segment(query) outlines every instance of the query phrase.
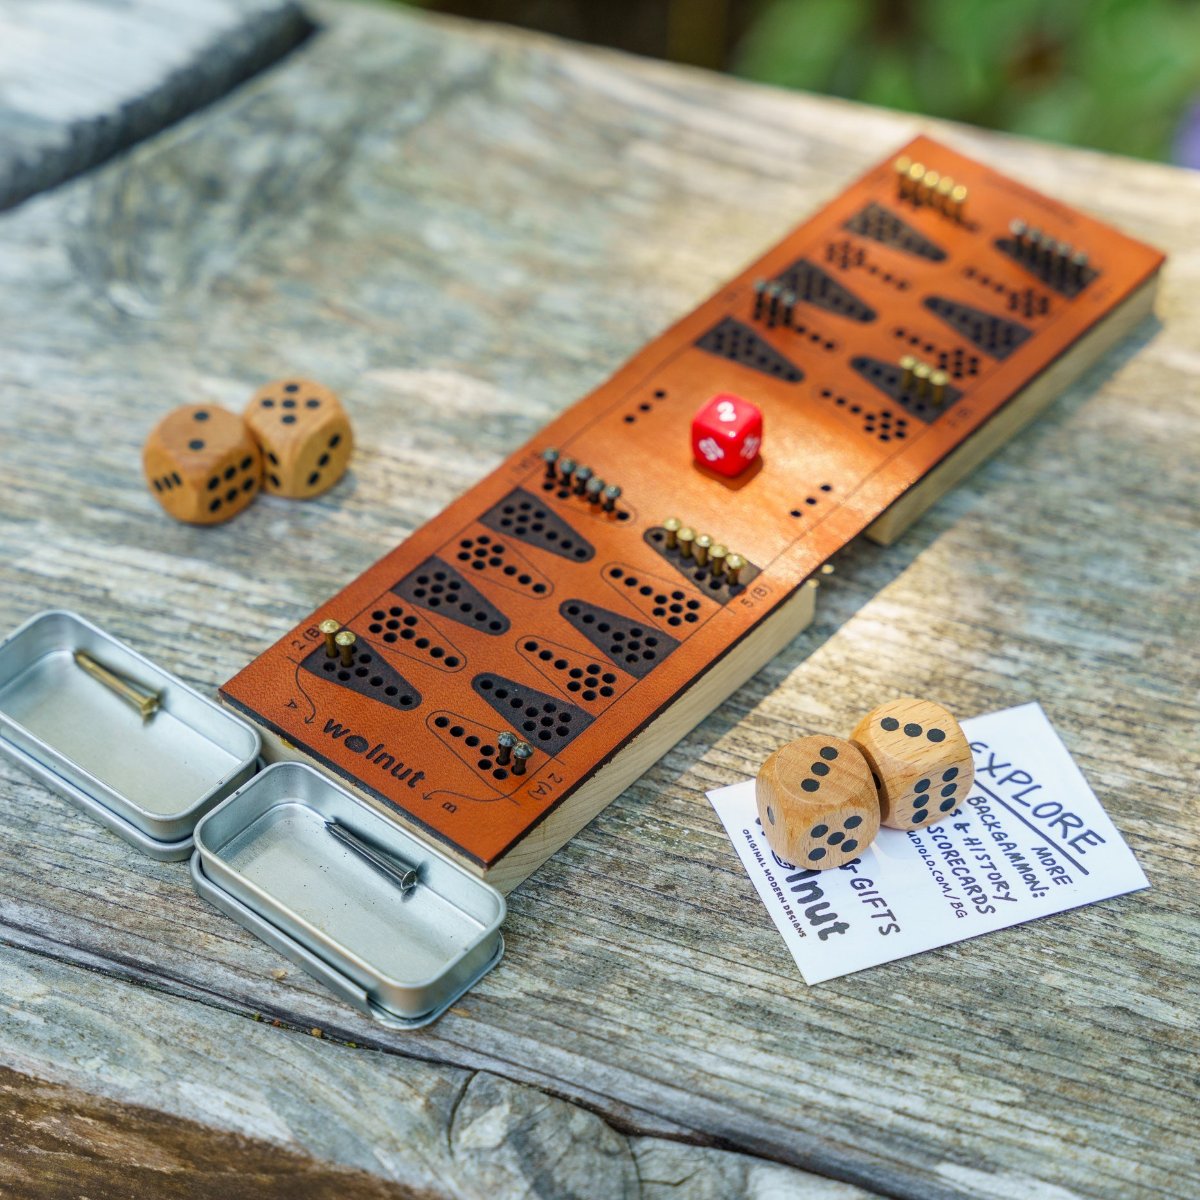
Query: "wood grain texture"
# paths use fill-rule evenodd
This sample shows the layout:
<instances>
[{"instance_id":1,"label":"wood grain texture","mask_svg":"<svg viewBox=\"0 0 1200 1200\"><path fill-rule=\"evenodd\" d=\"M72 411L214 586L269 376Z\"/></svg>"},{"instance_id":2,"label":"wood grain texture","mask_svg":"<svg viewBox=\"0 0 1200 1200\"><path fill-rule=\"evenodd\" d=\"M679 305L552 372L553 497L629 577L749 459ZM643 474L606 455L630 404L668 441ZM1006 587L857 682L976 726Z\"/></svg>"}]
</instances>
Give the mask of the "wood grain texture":
<instances>
[{"instance_id":1,"label":"wood grain texture","mask_svg":"<svg viewBox=\"0 0 1200 1200\"><path fill-rule=\"evenodd\" d=\"M0 1067L0 1099L6 1118L0 1130L0 1188L7 1200L122 1200L130 1196L153 1196L157 1200L251 1200L271 1193L301 1200L420 1200L421 1194L385 1183L372 1174L335 1169L264 1143L185 1122L152 1109L99 1100L82 1091L39 1081Z\"/></svg>"},{"instance_id":2,"label":"wood grain texture","mask_svg":"<svg viewBox=\"0 0 1200 1200\"><path fill-rule=\"evenodd\" d=\"M348 467L353 451L353 432L347 416L337 396L319 383L308 380L276 380L264 385L251 399L243 413L243 418L252 435L261 447L266 463L264 490L295 499L307 499L335 485Z\"/></svg>"},{"instance_id":3,"label":"wood grain texture","mask_svg":"<svg viewBox=\"0 0 1200 1200\"><path fill-rule=\"evenodd\" d=\"M178 407L164 416L151 431L141 452L146 486L170 516L192 524L209 525L226 521L245 509L257 495L263 479L263 456L245 422L238 415L214 405L203 404Z\"/></svg>"},{"instance_id":4,"label":"wood grain texture","mask_svg":"<svg viewBox=\"0 0 1200 1200\"><path fill-rule=\"evenodd\" d=\"M9 1118L0 1134L0 1194L47 1200L60 1194L53 1186L75 1174L74 1200L86 1181L88 1196L221 1197L284 1194L306 1200L387 1196L476 1200L528 1196L662 1200L686 1180L687 1196L768 1199L782 1195L825 1200L872 1200L870 1192L734 1153L619 1133L592 1112L492 1074L444 1067L331 1042L319 1029L289 1029L81 971L66 963L16 950L0 949L0 982L3 986L0 1056L25 1074L12 1076L0 1068L0 1094ZM273 970L272 986L286 986L289 970ZM123 1167L128 1186L121 1190L117 1173ZM36 1170L48 1159L54 1171Z\"/></svg>"},{"instance_id":5,"label":"wood grain texture","mask_svg":"<svg viewBox=\"0 0 1200 1200\"><path fill-rule=\"evenodd\" d=\"M312 29L296 0L109 0L0 0L0 210L83 172L221 96L295 47Z\"/></svg>"},{"instance_id":6,"label":"wood grain texture","mask_svg":"<svg viewBox=\"0 0 1200 1200\"><path fill-rule=\"evenodd\" d=\"M851 546L806 631L510 897L506 961L436 1026L408 1037L370 1027L304 977L270 978L280 959L189 893L183 868L146 862L0 762L0 933L9 943L211 1009L272 1017L370 1047L348 1058L421 1058L533 1084L602 1115L617 1131L730 1147L898 1197L1174 1197L1200 1189L1193 1152L1197 1040L1196 808L1188 799L1198 763L1196 661L1189 648L1198 471L1186 439L1200 414L1198 178L1178 171L930 124L940 137L1169 251L1158 316L891 547ZM97 173L0 220L0 626L52 605L74 606L208 693L303 614L481 475L642 343L918 125L910 118L567 47L508 32L336 6L327 29L278 71ZM806 989L704 798L705 789L752 776L769 750L806 732L847 732L864 710L898 694L927 695L964 716L1039 698L1152 880L1152 890ZM204 399L236 408L262 383L288 369L317 377L343 395L360 441L353 469L334 490L303 506L265 496L235 523L206 531L169 523L140 485L137 451L148 428L171 405Z\"/></svg>"}]
</instances>

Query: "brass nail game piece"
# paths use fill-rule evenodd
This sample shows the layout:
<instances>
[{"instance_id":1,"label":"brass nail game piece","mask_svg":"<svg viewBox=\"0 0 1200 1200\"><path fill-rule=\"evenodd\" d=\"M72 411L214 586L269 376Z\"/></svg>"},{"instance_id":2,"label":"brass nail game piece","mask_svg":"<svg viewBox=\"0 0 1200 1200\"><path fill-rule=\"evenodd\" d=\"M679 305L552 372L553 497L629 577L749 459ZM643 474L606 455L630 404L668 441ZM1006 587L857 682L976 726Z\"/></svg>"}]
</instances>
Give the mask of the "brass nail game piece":
<instances>
[{"instance_id":1,"label":"brass nail game piece","mask_svg":"<svg viewBox=\"0 0 1200 1200\"><path fill-rule=\"evenodd\" d=\"M102 665L84 651L78 650L74 652L74 660L82 669L140 713L143 720L147 720L157 712L160 704L160 697L158 693L143 687Z\"/></svg>"}]
</instances>

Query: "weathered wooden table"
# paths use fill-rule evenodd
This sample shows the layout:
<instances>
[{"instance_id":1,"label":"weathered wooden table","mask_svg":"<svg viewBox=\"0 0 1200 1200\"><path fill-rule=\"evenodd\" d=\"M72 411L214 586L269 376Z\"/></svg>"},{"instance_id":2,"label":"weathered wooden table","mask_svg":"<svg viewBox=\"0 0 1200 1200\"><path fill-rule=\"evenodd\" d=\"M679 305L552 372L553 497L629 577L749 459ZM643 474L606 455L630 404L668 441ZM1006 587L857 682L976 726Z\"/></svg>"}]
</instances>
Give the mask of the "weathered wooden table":
<instances>
[{"instance_id":1,"label":"weathered wooden table","mask_svg":"<svg viewBox=\"0 0 1200 1200\"><path fill-rule=\"evenodd\" d=\"M418 1194L440 1196L1184 1197L1197 1195L1197 902L1196 423L1200 413L1200 176L957 128L939 135L1169 251L1159 315L892 548L854 546L821 596L817 623L512 895L505 962L437 1025L407 1036L372 1026L192 894L185 867L147 861L0 760L0 1062L15 1115L0 1132L0 1195L259 1195L272 1182L298 1196ZM479 27L339 4L315 10L325 26L276 67L129 153L0 217L0 628L53 605L80 610L208 693L307 611L443 505L759 250L926 121ZM930 693L965 715L1039 698L1144 866L1153 889L808 989L802 982L705 800L704 790L751 775L766 752L797 730L845 729L872 703L904 693ZM139 480L139 443L167 407L205 399L238 408L262 379L295 370L344 392L362 441L351 477L309 505L263 499L233 524L205 531L167 521Z\"/></svg>"}]
</instances>

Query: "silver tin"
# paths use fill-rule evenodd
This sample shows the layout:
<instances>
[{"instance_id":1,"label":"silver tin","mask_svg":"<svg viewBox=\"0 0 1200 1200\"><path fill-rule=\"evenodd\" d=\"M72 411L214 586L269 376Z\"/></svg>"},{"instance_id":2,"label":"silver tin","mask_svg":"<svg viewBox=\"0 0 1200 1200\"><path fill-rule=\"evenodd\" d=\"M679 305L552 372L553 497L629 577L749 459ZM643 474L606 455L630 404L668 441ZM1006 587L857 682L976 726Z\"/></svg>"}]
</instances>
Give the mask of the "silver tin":
<instances>
[{"instance_id":1,"label":"silver tin","mask_svg":"<svg viewBox=\"0 0 1200 1200\"><path fill-rule=\"evenodd\" d=\"M193 851L192 832L198 819L256 773L261 744L256 730L74 612L48 611L31 618L0 643L0 751L83 811L145 853L162 860L182 860ZM159 694L159 710L148 720L74 663L75 651L84 651L103 665Z\"/></svg>"},{"instance_id":2,"label":"silver tin","mask_svg":"<svg viewBox=\"0 0 1200 1200\"><path fill-rule=\"evenodd\" d=\"M266 769L202 819L196 828L192 875L199 893L365 1014L397 1028L415 1028L434 1020L498 961L503 953L502 923L507 909L503 895L308 766L281 762ZM377 851L418 871L417 886L406 890L328 831L332 820Z\"/></svg>"}]
</instances>

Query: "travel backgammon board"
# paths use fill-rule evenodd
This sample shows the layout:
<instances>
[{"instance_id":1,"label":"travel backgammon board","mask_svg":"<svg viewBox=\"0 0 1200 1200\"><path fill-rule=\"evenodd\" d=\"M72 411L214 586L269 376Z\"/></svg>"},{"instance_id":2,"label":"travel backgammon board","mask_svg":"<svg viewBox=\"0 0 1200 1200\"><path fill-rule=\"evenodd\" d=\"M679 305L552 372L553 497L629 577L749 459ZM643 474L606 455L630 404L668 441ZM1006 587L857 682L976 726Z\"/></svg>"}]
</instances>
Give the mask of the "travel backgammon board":
<instances>
[{"instance_id":1,"label":"travel backgammon board","mask_svg":"<svg viewBox=\"0 0 1200 1200\"><path fill-rule=\"evenodd\" d=\"M820 567L860 533L888 542L1150 311L1162 254L922 136L876 167L649 345L440 514L352 582L226 684L221 697L263 729L268 756L311 761L505 891L521 881L810 621ZM694 418L707 407L713 420L755 417L762 428L741 440L736 463Z\"/></svg>"}]
</instances>

